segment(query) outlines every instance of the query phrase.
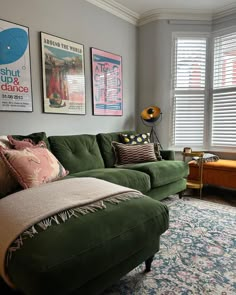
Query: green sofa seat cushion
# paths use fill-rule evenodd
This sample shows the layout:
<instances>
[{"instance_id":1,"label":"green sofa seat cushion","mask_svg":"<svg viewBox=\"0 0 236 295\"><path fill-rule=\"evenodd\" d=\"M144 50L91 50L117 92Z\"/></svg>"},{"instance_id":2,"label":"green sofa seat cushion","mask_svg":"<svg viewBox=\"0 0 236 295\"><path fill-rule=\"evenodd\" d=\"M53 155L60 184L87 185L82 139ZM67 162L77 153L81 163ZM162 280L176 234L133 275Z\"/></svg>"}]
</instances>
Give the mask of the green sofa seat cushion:
<instances>
[{"instance_id":1,"label":"green sofa seat cushion","mask_svg":"<svg viewBox=\"0 0 236 295\"><path fill-rule=\"evenodd\" d=\"M25 240L22 248L14 253L10 261L8 268L8 272L14 284L19 287L26 294L43 295L62 294L71 294L75 290L105 273L107 273L109 283L109 270L119 265L124 261L129 262L128 258L133 256L141 250L156 244L154 252L159 251L159 238L162 233L168 229L169 219L168 208L163 204L146 196L138 199L133 199L114 204L106 203L108 208L81 216L77 218L73 217L65 222L58 225L54 225L43 231L33 238ZM147 253L146 259L155 253ZM119 267L115 271L120 272ZM132 263L130 267L134 267Z\"/></svg>"},{"instance_id":2,"label":"green sofa seat cushion","mask_svg":"<svg viewBox=\"0 0 236 295\"><path fill-rule=\"evenodd\" d=\"M126 169L112 168L106 168L102 169L97 169L76 173L71 174L70 177L92 177L108 181L112 183L120 185L141 191L143 193L145 193L151 189L150 178L148 174L138 171Z\"/></svg>"},{"instance_id":3,"label":"green sofa seat cushion","mask_svg":"<svg viewBox=\"0 0 236 295\"><path fill-rule=\"evenodd\" d=\"M165 161L150 162L133 164L121 165L120 164L119 168L133 169L134 170L143 172L149 175L151 180L151 187L154 188L174 182L187 176L189 172L189 169L188 164L182 161L167 161L163 160Z\"/></svg>"},{"instance_id":4,"label":"green sofa seat cushion","mask_svg":"<svg viewBox=\"0 0 236 295\"><path fill-rule=\"evenodd\" d=\"M64 167L65 169L69 170L70 175L72 173L93 169L104 168L104 164L95 135L89 135L85 134L83 135L56 136L51 136L47 139L49 140L51 149L53 153Z\"/></svg>"}]
</instances>

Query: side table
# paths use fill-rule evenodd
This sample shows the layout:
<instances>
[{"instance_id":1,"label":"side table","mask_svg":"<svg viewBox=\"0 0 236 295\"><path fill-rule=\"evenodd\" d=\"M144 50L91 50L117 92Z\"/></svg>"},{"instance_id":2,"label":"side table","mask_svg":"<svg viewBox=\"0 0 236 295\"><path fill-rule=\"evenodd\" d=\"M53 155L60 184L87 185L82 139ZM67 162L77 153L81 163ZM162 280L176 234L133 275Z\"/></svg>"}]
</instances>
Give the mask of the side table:
<instances>
[{"instance_id":1,"label":"side table","mask_svg":"<svg viewBox=\"0 0 236 295\"><path fill-rule=\"evenodd\" d=\"M203 180L203 160L204 152L197 151L195 152L193 151L189 153L182 152L183 157L183 161L185 161L189 159L187 158L191 158L191 161L193 157L198 157L197 163L198 165L198 169L199 175L198 179L193 180L189 179L187 179L187 188L192 189L199 189L199 195L201 200L202 196Z\"/></svg>"}]
</instances>

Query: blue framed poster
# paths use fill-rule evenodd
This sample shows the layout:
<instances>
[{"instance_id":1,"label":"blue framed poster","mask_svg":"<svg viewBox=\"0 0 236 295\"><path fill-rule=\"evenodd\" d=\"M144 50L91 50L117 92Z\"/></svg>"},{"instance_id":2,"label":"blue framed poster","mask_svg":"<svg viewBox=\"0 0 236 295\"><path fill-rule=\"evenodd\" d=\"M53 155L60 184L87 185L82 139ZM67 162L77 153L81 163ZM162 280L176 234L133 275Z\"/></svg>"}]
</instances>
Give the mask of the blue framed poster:
<instances>
[{"instance_id":1,"label":"blue framed poster","mask_svg":"<svg viewBox=\"0 0 236 295\"><path fill-rule=\"evenodd\" d=\"M29 30L27 27L3 20L0 20L0 111L13 111L32 112L33 108L32 99L31 72L30 60L29 37Z\"/></svg>"}]
</instances>

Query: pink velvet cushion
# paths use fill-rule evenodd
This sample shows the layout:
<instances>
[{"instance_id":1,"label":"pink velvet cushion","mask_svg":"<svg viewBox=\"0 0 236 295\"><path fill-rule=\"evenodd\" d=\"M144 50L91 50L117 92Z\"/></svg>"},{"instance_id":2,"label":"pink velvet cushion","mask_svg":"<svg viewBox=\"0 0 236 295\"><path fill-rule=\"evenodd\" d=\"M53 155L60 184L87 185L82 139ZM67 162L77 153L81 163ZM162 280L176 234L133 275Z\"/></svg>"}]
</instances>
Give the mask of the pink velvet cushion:
<instances>
[{"instance_id":1,"label":"pink velvet cushion","mask_svg":"<svg viewBox=\"0 0 236 295\"><path fill-rule=\"evenodd\" d=\"M38 186L44 183L50 182L61 178L67 175L68 173L61 164L55 157L47 148L37 147L31 148L26 148L22 150L14 150L0 149L0 154L3 160L8 167L15 176L23 188L28 188Z\"/></svg>"}]
</instances>

